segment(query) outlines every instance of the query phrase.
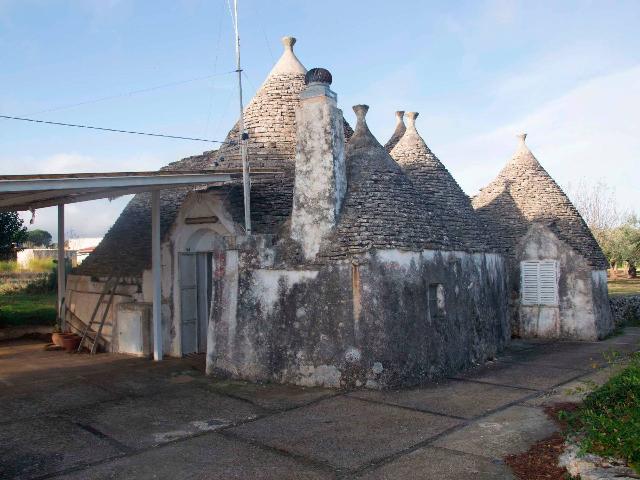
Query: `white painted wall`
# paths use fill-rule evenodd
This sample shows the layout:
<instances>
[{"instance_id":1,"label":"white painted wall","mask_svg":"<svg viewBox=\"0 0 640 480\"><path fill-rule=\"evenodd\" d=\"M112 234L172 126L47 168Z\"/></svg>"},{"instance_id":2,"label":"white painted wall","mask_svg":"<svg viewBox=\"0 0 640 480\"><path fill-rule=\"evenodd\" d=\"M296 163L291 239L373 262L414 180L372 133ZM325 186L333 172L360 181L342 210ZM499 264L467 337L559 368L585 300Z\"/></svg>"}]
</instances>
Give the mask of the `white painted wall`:
<instances>
[{"instance_id":1,"label":"white painted wall","mask_svg":"<svg viewBox=\"0 0 640 480\"><path fill-rule=\"evenodd\" d=\"M606 288L606 271L603 284L602 273L595 273L583 257L556 236L552 231L540 224L533 224L520 243L517 249L518 269L520 260L554 260L558 262L558 282L559 304L555 306L531 306L519 305L520 335L524 337L557 338L566 338L580 340L595 340L603 336L603 330L611 330L606 324L611 321L601 317L608 311L608 299L603 297L602 290ZM606 309L599 308L601 303Z\"/></svg>"}]
</instances>

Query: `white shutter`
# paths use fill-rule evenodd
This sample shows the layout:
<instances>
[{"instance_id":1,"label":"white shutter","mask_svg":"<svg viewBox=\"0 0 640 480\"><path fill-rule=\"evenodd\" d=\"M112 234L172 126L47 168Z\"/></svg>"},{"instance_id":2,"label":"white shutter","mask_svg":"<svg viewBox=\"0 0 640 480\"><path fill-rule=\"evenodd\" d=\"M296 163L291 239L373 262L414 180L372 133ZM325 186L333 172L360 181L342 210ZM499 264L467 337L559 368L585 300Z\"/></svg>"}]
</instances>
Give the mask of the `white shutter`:
<instances>
[{"instance_id":1,"label":"white shutter","mask_svg":"<svg viewBox=\"0 0 640 480\"><path fill-rule=\"evenodd\" d=\"M538 304L538 262L532 261L521 262L521 290L522 304L529 305L534 305Z\"/></svg>"},{"instance_id":2,"label":"white shutter","mask_svg":"<svg viewBox=\"0 0 640 480\"><path fill-rule=\"evenodd\" d=\"M544 305L557 305L557 279L556 274L557 270L555 261L545 260L547 261L541 261L539 265L539 304Z\"/></svg>"},{"instance_id":3,"label":"white shutter","mask_svg":"<svg viewBox=\"0 0 640 480\"><path fill-rule=\"evenodd\" d=\"M546 260L542 261L525 261L521 262L521 303L524 305L557 305L558 301L557 290L557 263L552 260Z\"/></svg>"}]
</instances>

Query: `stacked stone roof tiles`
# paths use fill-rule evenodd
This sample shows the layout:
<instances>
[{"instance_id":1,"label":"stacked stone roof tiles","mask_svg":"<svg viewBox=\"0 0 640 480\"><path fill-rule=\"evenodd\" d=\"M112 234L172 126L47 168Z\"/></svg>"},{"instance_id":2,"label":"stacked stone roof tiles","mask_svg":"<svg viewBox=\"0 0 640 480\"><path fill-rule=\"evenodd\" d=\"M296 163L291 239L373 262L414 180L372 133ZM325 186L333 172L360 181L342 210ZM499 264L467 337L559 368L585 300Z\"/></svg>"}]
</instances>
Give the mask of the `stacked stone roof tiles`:
<instances>
[{"instance_id":1,"label":"stacked stone roof tiles","mask_svg":"<svg viewBox=\"0 0 640 480\"><path fill-rule=\"evenodd\" d=\"M427 213L418 206L419 195L409 179L368 129L365 118L368 107L364 105L353 107L358 119L357 127L346 148L347 190L337 226L332 234L321 250L320 257L338 259L354 254L360 254L372 249L395 249L419 251L425 248L442 248L443 242L440 233L433 230Z\"/></svg>"},{"instance_id":2,"label":"stacked stone roof tiles","mask_svg":"<svg viewBox=\"0 0 640 480\"><path fill-rule=\"evenodd\" d=\"M489 228L493 245L496 249L513 258L516 246L533 222L544 224L562 240L583 256L592 267L599 269L608 269L608 262L588 227L576 209L562 190L540 164L525 143L526 134L520 135L520 143L513 157L493 181L472 199L473 205L481 219Z\"/></svg>"},{"instance_id":3,"label":"stacked stone roof tiles","mask_svg":"<svg viewBox=\"0 0 640 480\"><path fill-rule=\"evenodd\" d=\"M249 135L248 150L251 167L277 168L283 174L252 177L251 198L252 227L256 233L275 233L290 215L292 207L296 136L295 111L299 103L299 95L303 88L306 70L293 53L294 37L284 37L284 53L254 97L245 108L245 125ZM151 207L151 194L138 194L131 201L94 251L77 269L78 273L97 275L108 275L116 271L133 276L150 267ZM220 149L174 162L163 168L174 170L194 170L241 167L241 160L238 145L238 124L230 132ZM161 231L164 238L174 221L181 205L192 188L180 188L161 191ZM242 185L235 184L217 188L224 191L234 218L239 224L243 223ZM348 138L353 131L345 121L345 134Z\"/></svg>"},{"instance_id":4,"label":"stacked stone roof tiles","mask_svg":"<svg viewBox=\"0 0 640 480\"><path fill-rule=\"evenodd\" d=\"M416 129L415 123L418 113L411 112L407 114L407 127L405 133L390 153L391 157L402 167L420 194L419 206L431 214L432 227L444 234L444 242L451 250L474 251L486 251L488 247L487 233L473 209L470 200L443 164L430 150Z\"/></svg>"},{"instance_id":5,"label":"stacked stone roof tiles","mask_svg":"<svg viewBox=\"0 0 640 480\"><path fill-rule=\"evenodd\" d=\"M394 131L391 137L388 141L384 146L384 147L387 152L391 152L396 145L402 137L406 130L406 126L403 119L405 112L403 111L396 111L396 126Z\"/></svg>"}]
</instances>

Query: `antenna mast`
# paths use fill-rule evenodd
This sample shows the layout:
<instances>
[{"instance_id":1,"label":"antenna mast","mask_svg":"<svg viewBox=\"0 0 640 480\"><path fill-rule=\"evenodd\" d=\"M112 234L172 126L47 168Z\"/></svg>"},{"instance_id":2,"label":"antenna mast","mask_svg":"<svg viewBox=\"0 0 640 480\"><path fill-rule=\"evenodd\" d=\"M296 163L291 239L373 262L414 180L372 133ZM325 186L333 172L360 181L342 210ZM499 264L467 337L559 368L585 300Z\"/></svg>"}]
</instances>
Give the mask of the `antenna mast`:
<instances>
[{"instance_id":1,"label":"antenna mast","mask_svg":"<svg viewBox=\"0 0 640 480\"><path fill-rule=\"evenodd\" d=\"M239 121L239 145L241 153L242 162L243 182L244 213L245 221L245 230L247 235L251 235L250 202L250 182L249 169L247 155L247 145L248 135L245 131L243 108L242 81L242 72L240 54L240 41L238 23L238 0L234 0L234 23L236 42L236 53L237 67L236 71L238 75L239 99L240 116Z\"/></svg>"}]
</instances>

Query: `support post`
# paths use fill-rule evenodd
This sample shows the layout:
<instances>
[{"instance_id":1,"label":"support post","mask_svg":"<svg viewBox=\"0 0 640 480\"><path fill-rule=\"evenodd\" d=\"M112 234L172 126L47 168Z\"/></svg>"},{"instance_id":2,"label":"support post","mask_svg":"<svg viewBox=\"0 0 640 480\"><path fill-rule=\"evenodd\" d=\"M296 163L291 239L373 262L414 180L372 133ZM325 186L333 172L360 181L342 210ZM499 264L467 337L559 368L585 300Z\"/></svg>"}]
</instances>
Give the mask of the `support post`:
<instances>
[{"instance_id":1,"label":"support post","mask_svg":"<svg viewBox=\"0 0 640 480\"><path fill-rule=\"evenodd\" d=\"M242 162L243 184L244 217L245 223L245 231L247 235L251 235L250 192L251 185L249 165L247 155L247 141L248 137L245 131L242 83L242 73L240 51L240 41L238 21L238 1L234 0L234 25L236 40L236 59L237 67L236 71L238 75L239 101L239 109L240 113L239 124L239 137L238 139Z\"/></svg>"},{"instance_id":2,"label":"support post","mask_svg":"<svg viewBox=\"0 0 640 480\"><path fill-rule=\"evenodd\" d=\"M162 318L161 297L161 258L160 211L160 191L152 191L152 265L153 287L153 304L152 311L153 331L154 361L160 361L163 357Z\"/></svg>"},{"instance_id":3,"label":"support post","mask_svg":"<svg viewBox=\"0 0 640 480\"><path fill-rule=\"evenodd\" d=\"M65 240L64 230L65 226L64 215L64 204L58 204L58 227L57 244L58 248L57 255L57 309L59 317L59 324L62 332L64 332L66 327L64 305L65 300L66 274L65 250L64 246Z\"/></svg>"}]
</instances>

